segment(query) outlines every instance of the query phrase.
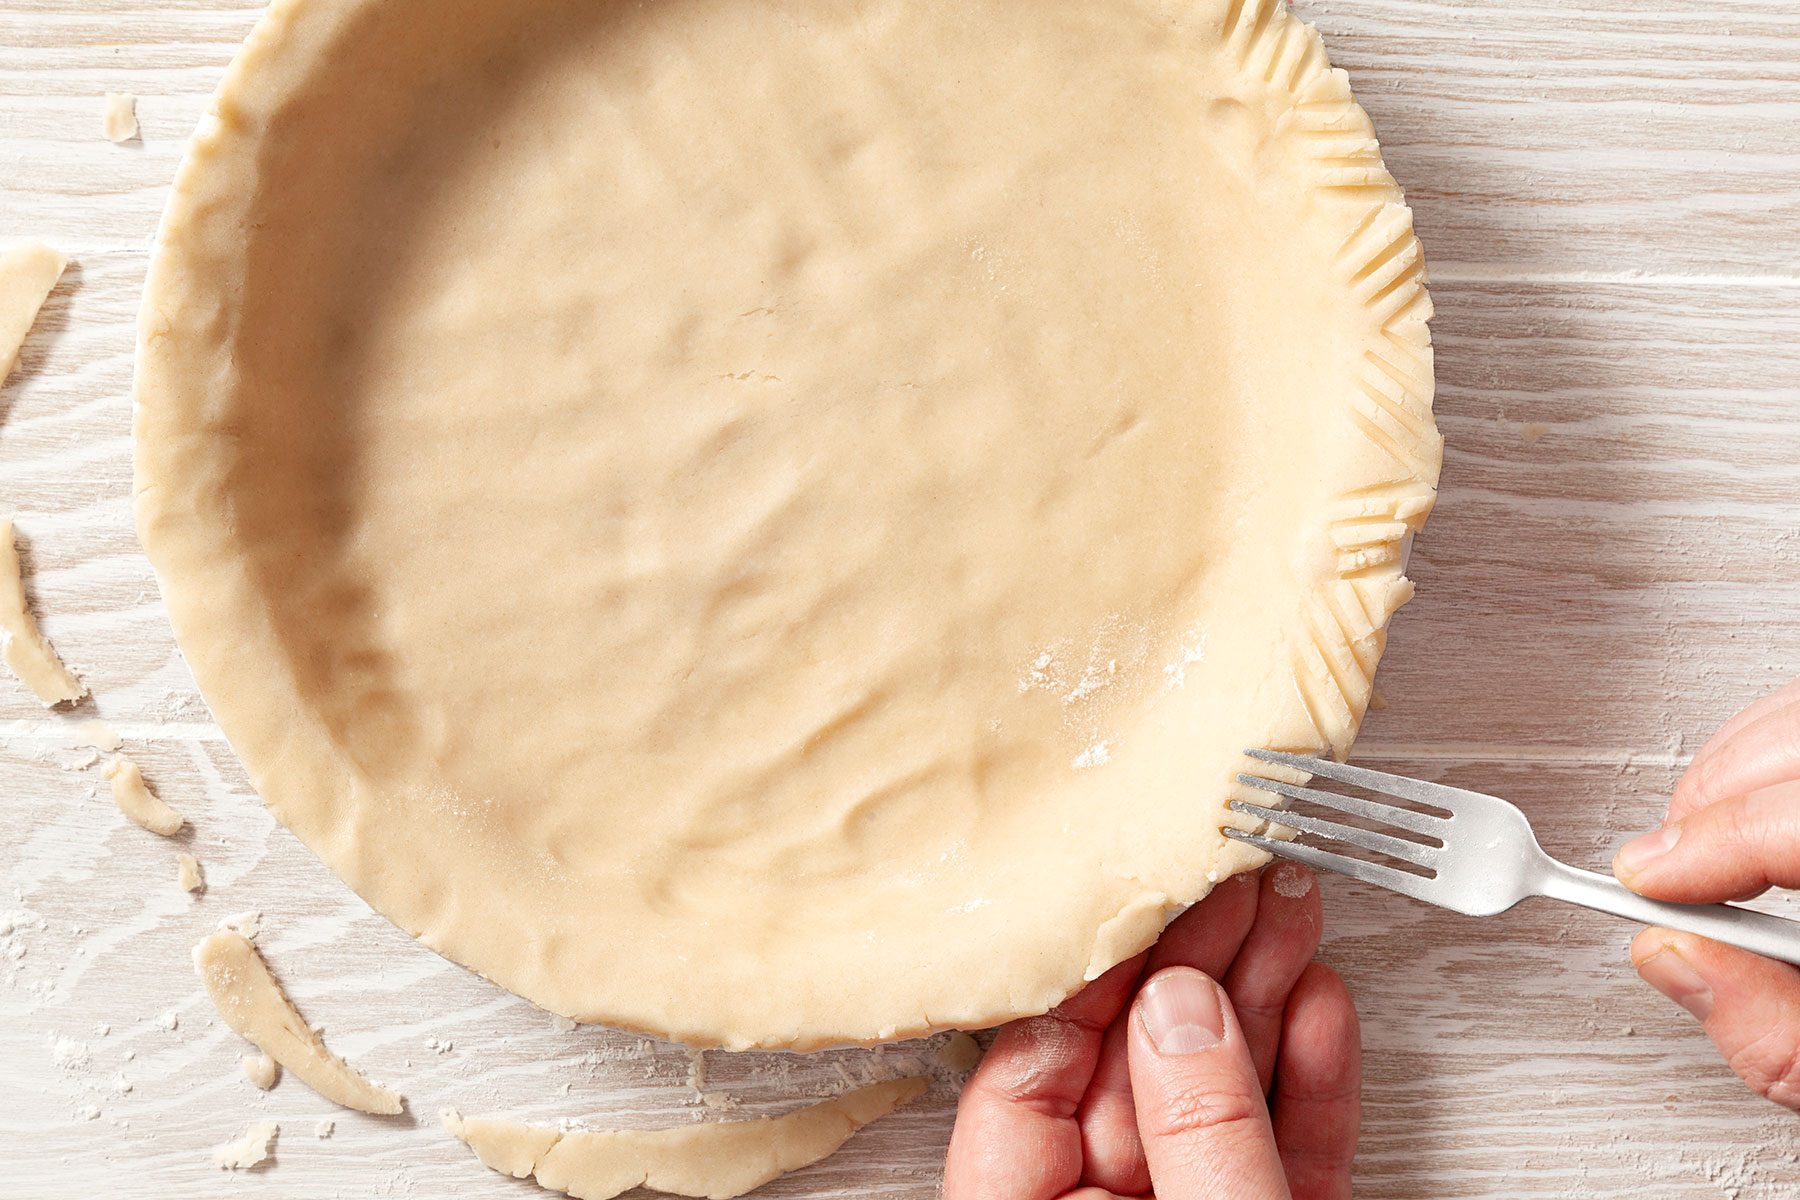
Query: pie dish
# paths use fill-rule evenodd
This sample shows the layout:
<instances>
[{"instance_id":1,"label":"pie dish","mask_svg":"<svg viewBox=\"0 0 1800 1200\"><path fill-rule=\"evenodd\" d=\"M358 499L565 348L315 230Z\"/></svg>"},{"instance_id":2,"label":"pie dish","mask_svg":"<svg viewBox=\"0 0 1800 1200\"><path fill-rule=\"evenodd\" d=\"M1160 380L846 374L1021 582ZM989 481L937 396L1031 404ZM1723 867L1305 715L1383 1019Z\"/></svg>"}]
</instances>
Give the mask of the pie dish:
<instances>
[{"instance_id":1,"label":"pie dish","mask_svg":"<svg viewBox=\"0 0 1800 1200\"><path fill-rule=\"evenodd\" d=\"M1367 704L1389 617L1409 596L1403 549L1431 507L1439 465L1422 255L1369 123L1312 30L1272 0L765 0L518 0L275 0L229 71L180 171L159 236L140 324L136 517L194 675L267 806L372 905L431 947L556 1013L706 1045L812 1047L982 1026L1044 1010L1151 942L1171 916L1259 857L1220 834L1244 746L1345 752Z\"/></svg>"}]
</instances>

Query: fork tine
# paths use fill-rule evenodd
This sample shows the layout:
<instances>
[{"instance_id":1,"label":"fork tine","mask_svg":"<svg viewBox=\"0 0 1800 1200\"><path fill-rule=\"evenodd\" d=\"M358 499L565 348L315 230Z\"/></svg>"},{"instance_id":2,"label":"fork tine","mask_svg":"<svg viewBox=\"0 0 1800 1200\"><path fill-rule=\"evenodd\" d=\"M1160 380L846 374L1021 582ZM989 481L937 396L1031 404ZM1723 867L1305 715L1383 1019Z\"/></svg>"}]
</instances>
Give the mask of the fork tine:
<instances>
[{"instance_id":1,"label":"fork tine","mask_svg":"<svg viewBox=\"0 0 1800 1200\"><path fill-rule=\"evenodd\" d=\"M1343 825L1298 813L1280 811L1233 799L1229 805L1233 811L1386 855L1424 867L1434 867L1441 853L1439 849L1376 832Z\"/></svg>"},{"instance_id":2,"label":"fork tine","mask_svg":"<svg viewBox=\"0 0 1800 1200\"><path fill-rule=\"evenodd\" d=\"M1387 794L1395 797L1453 810L1455 801L1468 794L1458 789L1342 763L1332 760L1250 748L1244 753L1259 761L1287 767L1313 775Z\"/></svg>"},{"instance_id":3,"label":"fork tine","mask_svg":"<svg viewBox=\"0 0 1800 1200\"><path fill-rule=\"evenodd\" d=\"M1381 822L1424 835L1441 838L1447 830L1448 823L1446 819L1402 808L1245 774L1239 774L1238 781L1246 786L1278 794L1296 800L1305 801Z\"/></svg>"},{"instance_id":4,"label":"fork tine","mask_svg":"<svg viewBox=\"0 0 1800 1200\"><path fill-rule=\"evenodd\" d=\"M1434 881L1390 867L1329 852L1308 844L1285 841L1247 833L1231 827L1222 831L1234 840L1254 846L1276 856L1293 860L1318 870L1334 872L1429 903L1440 903L1430 894Z\"/></svg>"}]
</instances>

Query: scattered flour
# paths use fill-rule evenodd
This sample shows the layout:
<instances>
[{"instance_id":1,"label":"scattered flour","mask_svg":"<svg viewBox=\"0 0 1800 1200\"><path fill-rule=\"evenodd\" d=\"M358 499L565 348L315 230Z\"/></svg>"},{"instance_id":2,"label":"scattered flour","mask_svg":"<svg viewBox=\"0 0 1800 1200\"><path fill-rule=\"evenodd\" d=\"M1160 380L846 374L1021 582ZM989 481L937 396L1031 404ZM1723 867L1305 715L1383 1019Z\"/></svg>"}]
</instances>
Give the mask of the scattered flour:
<instances>
[{"instance_id":1,"label":"scattered flour","mask_svg":"<svg viewBox=\"0 0 1800 1200\"><path fill-rule=\"evenodd\" d=\"M1295 864L1283 861L1272 868L1270 879L1272 887L1277 894L1289 899L1300 899L1305 897L1313 890L1314 880L1310 873Z\"/></svg>"}]
</instances>

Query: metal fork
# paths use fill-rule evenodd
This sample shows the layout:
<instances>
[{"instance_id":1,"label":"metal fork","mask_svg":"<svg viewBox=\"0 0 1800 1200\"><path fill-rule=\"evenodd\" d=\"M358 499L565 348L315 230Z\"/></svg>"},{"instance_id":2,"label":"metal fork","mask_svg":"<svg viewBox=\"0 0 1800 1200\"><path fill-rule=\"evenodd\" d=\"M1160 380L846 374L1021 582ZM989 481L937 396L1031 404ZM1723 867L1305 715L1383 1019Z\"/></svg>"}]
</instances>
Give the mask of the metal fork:
<instances>
[{"instance_id":1,"label":"metal fork","mask_svg":"<svg viewBox=\"0 0 1800 1200\"><path fill-rule=\"evenodd\" d=\"M1511 803L1493 796L1320 759L1253 749L1245 753L1256 760L1448 812L1442 816L1247 774L1237 777L1244 785L1291 800L1319 805L1419 835L1436 844L1426 844L1299 813L1232 800L1234 812L1381 854L1430 872L1424 875L1294 842L1227 828L1226 835L1276 855L1335 872L1470 916L1496 916L1532 895L1558 899L1645 924L1687 931L1787 963L1800 964L1800 922L1729 905L1687 905L1651 900L1634 893L1609 876L1572 867L1551 858L1539 844L1526 816Z\"/></svg>"}]
</instances>

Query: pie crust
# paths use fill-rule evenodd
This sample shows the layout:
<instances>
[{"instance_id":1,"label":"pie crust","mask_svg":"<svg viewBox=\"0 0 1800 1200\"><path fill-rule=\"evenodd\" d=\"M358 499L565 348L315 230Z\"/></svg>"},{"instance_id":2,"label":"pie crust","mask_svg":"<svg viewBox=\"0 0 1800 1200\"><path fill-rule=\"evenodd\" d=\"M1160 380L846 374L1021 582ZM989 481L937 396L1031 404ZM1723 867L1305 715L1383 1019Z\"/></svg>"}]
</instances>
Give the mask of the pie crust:
<instances>
[{"instance_id":1,"label":"pie crust","mask_svg":"<svg viewBox=\"0 0 1800 1200\"><path fill-rule=\"evenodd\" d=\"M1152 941L1169 918L1259 856L1220 834L1244 746L1345 752L1366 706L1389 618L1410 595L1403 550L1431 507L1439 465L1422 254L1370 126L1312 30L1273 0L764 0L596 4L585 0L275 0L229 72L173 187L140 318L137 519L194 674L269 808L363 896L424 943L561 1015L729 1048L867 1042L1039 1013Z\"/></svg>"}]
</instances>

